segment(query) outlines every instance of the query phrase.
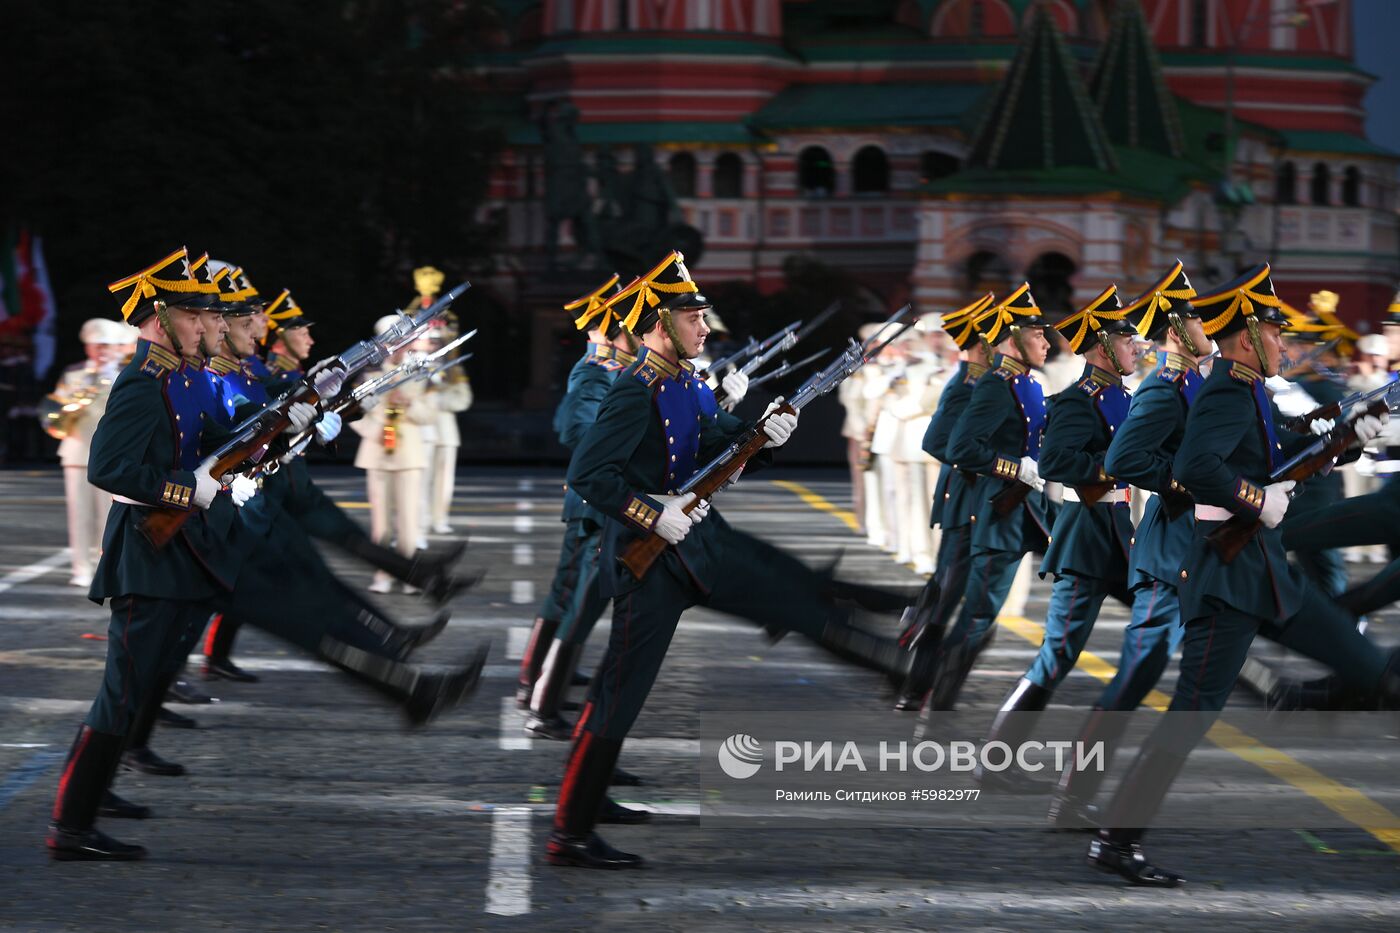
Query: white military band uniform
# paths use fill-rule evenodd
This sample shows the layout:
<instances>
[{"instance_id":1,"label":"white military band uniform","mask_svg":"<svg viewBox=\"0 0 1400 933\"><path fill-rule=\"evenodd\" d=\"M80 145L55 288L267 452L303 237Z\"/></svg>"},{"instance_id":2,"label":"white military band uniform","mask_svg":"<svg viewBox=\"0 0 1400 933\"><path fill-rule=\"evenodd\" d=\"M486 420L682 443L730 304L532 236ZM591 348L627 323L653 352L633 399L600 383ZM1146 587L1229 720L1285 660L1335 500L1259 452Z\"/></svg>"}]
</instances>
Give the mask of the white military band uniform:
<instances>
[{"instance_id":1,"label":"white military band uniform","mask_svg":"<svg viewBox=\"0 0 1400 933\"><path fill-rule=\"evenodd\" d=\"M427 458L422 428L435 422L436 412L420 383L407 383L389 394L395 401L383 398L362 418L350 425L361 438L354 465L366 471L371 523L371 536L376 543L387 545L391 535L400 554L413 556L420 533L421 489ZM376 573L372 589L386 593L391 585L390 577L381 571Z\"/></svg>"},{"instance_id":2,"label":"white military band uniform","mask_svg":"<svg viewBox=\"0 0 1400 933\"><path fill-rule=\"evenodd\" d=\"M68 433L60 443L58 453L63 470L72 578L70 582L78 586L88 585L101 548L101 538L112 500L111 495L90 484L87 479L88 458L93 432L104 411L111 384L116 374L115 367L100 368L90 361L65 368L54 393L62 398L71 398L80 393L96 393L92 400L73 419Z\"/></svg>"},{"instance_id":3,"label":"white military band uniform","mask_svg":"<svg viewBox=\"0 0 1400 933\"><path fill-rule=\"evenodd\" d=\"M455 485L455 466L460 437L457 414L468 409L472 404L473 396L469 381L453 374L450 370L439 375L442 384L428 384L426 395L435 410L430 443L426 444L426 472L423 484L421 518L422 527L438 533L450 533L450 511Z\"/></svg>"}]
</instances>

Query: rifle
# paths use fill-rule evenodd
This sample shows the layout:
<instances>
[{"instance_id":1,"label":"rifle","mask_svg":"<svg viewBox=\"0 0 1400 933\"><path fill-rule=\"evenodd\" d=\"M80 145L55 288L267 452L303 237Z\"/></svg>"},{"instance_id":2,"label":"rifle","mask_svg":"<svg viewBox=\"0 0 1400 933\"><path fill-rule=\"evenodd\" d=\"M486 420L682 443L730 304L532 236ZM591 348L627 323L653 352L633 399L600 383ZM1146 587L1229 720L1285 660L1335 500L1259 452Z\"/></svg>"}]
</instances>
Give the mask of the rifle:
<instances>
[{"instance_id":1,"label":"rifle","mask_svg":"<svg viewBox=\"0 0 1400 933\"><path fill-rule=\"evenodd\" d=\"M323 401L316 392L312 378L308 376L280 400L252 416L233 430L232 437L199 465L214 477L245 472L257 466L267 454L272 443L291 423L286 411L292 403L303 402L321 407ZM333 359L344 372L346 378L372 364L377 365L410 343L431 321L442 313L471 286L465 281L445 294L435 303L411 316L399 310L397 321L378 336L359 342ZM182 510L153 506L145 511L138 528L156 549L163 548L197 509Z\"/></svg>"},{"instance_id":2,"label":"rifle","mask_svg":"<svg viewBox=\"0 0 1400 933\"><path fill-rule=\"evenodd\" d=\"M748 361L738 371L749 377L777 354L790 349L826 322L839 309L840 303L836 301L831 303L809 323L795 333L791 332L800 325L801 321L792 323L760 344L759 348L762 352ZM722 401L725 394L722 387L716 392L717 400Z\"/></svg>"},{"instance_id":3,"label":"rifle","mask_svg":"<svg viewBox=\"0 0 1400 933\"><path fill-rule=\"evenodd\" d=\"M1291 480L1300 482L1330 469L1338 458L1356 439L1353 417L1326 434L1318 437L1271 473L1265 485ZM1263 524L1258 518L1236 514L1213 529L1206 539L1224 563L1229 564L1255 536ZM1393 382L1364 394L1355 404L1366 403L1359 416L1379 415L1400 402L1400 381Z\"/></svg>"},{"instance_id":4,"label":"rifle","mask_svg":"<svg viewBox=\"0 0 1400 933\"><path fill-rule=\"evenodd\" d=\"M812 401L830 392L914 324L910 322L901 326L887 339L875 346L879 332L863 344L852 339L840 356L812 376L787 399L777 398L778 406L773 413L795 414ZM770 414L753 425L737 438L720 454L699 470L679 489L679 494L694 493L696 497L683 509L688 514L699 502L709 499L732 479L769 440L762 428ZM669 545L663 538L654 533L630 542L618 559L638 580L643 578L655 561ZM907 304L884 322L881 329L898 323L912 310Z\"/></svg>"},{"instance_id":5,"label":"rifle","mask_svg":"<svg viewBox=\"0 0 1400 933\"><path fill-rule=\"evenodd\" d=\"M408 364L395 368L341 396L326 410L342 415L344 422L350 422L363 416L363 411L351 409L360 409L366 399L386 393L406 381L429 378L436 373L465 362L474 356L469 353L450 360L438 362L435 366L416 375L390 383L385 380L400 373ZM315 435L315 428L310 428L292 440L286 452L275 460L258 464L248 475L273 475L284 465L303 452Z\"/></svg>"},{"instance_id":6,"label":"rifle","mask_svg":"<svg viewBox=\"0 0 1400 933\"><path fill-rule=\"evenodd\" d=\"M752 378L749 384L750 389L767 382L785 375L793 370L800 369L820 359L830 353L830 350L822 350L796 363L782 362L780 366L766 373Z\"/></svg>"},{"instance_id":7,"label":"rifle","mask_svg":"<svg viewBox=\"0 0 1400 933\"><path fill-rule=\"evenodd\" d=\"M1361 392L1355 392L1337 401L1320 406L1305 414L1284 420L1281 424L1282 429L1295 433L1306 433L1311 422L1320 419L1326 419L1335 420L1354 405L1362 401L1369 393ZM1375 392L1380 390L1371 390Z\"/></svg>"},{"instance_id":8,"label":"rifle","mask_svg":"<svg viewBox=\"0 0 1400 933\"><path fill-rule=\"evenodd\" d=\"M718 376L720 370L726 367L737 368L740 361L767 350L774 344L784 339L801 326L801 321L796 320L760 342L750 337L748 343L737 351L710 365L707 369L697 371L697 375L705 380L712 374Z\"/></svg>"},{"instance_id":9,"label":"rifle","mask_svg":"<svg viewBox=\"0 0 1400 933\"><path fill-rule=\"evenodd\" d=\"M427 371L436 372L447 366L434 367L449 352L477 334L477 329L467 332L430 354L404 363L391 372L398 374L385 385L376 388L374 394L386 393L407 382L426 378L433 373ZM465 360L467 357L459 357L458 360Z\"/></svg>"}]
</instances>

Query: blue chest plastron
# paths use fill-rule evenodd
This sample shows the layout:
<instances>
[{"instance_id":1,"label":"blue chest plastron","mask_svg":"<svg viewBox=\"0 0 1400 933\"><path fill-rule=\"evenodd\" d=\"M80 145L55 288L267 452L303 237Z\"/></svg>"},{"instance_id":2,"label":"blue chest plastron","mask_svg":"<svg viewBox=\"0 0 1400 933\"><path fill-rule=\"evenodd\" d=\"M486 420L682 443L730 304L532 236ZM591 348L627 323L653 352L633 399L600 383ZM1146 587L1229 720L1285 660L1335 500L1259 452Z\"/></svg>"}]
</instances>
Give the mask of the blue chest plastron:
<instances>
[{"instance_id":1,"label":"blue chest plastron","mask_svg":"<svg viewBox=\"0 0 1400 933\"><path fill-rule=\"evenodd\" d=\"M219 406L215 390L204 371L186 364L167 375L164 385L164 394L167 406L176 427L177 469L194 470L201 461L200 448L206 419L216 418ZM231 407L227 413L227 419L232 420Z\"/></svg>"},{"instance_id":2,"label":"blue chest plastron","mask_svg":"<svg viewBox=\"0 0 1400 933\"><path fill-rule=\"evenodd\" d=\"M1025 433L1023 454L1038 460L1046 419L1046 408L1043 389L1039 383L1027 373L1013 377L1009 382L1013 396L1020 411Z\"/></svg>"},{"instance_id":3,"label":"blue chest plastron","mask_svg":"<svg viewBox=\"0 0 1400 933\"><path fill-rule=\"evenodd\" d=\"M661 420L666 439L666 472L664 488L669 491L675 491L685 484L697 471L702 422L718 418L718 405L710 388L690 370L683 368L673 375L665 375L675 367L667 361L649 362L645 351L640 356L635 376L651 386L653 400Z\"/></svg>"}]
</instances>

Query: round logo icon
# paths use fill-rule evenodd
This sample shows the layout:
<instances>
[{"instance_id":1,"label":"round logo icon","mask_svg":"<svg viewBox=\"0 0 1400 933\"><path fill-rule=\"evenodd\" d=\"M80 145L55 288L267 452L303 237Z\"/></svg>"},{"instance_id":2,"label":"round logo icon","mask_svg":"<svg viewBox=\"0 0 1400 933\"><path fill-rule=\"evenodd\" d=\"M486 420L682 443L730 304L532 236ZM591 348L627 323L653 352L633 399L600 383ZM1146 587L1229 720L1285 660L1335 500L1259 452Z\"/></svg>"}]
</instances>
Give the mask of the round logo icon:
<instances>
[{"instance_id":1,"label":"round logo icon","mask_svg":"<svg viewBox=\"0 0 1400 933\"><path fill-rule=\"evenodd\" d=\"M751 777L759 771L763 760L763 749L761 743L750 735L740 733L732 735L722 743L717 753L719 765L726 775L734 779L743 780Z\"/></svg>"}]
</instances>

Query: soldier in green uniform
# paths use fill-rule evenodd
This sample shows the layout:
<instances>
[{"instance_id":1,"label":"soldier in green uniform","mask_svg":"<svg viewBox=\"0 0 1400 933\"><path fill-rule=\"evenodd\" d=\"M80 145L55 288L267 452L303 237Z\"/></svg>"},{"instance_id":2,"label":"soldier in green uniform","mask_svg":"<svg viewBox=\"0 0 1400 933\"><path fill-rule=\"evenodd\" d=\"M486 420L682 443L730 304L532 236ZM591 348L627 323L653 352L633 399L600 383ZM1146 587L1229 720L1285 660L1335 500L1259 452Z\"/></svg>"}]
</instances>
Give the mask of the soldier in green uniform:
<instances>
[{"instance_id":1,"label":"soldier in green uniform","mask_svg":"<svg viewBox=\"0 0 1400 933\"><path fill-rule=\"evenodd\" d=\"M1140 335L1158 345L1156 365L1135 391L1126 419L1115 432L1102 465L1107 474L1152 493L1131 541L1127 582L1133 591L1132 616L1124 635L1117 672L1095 704L1080 737L1088 745L1102 740L1111 753L1126 721L1105 712L1135 710L1160 678L1182 635L1176 583L1190 544L1194 518L1188 493L1172 478L1172 462L1184 433L1188 410L1203 381L1198 365L1211 346L1190 300L1195 294L1179 260L1161 279L1122 310ZM1096 816L1090 805L1102 779L1102 771L1065 769L1050 814L1051 822L1064 827L1088 825Z\"/></svg>"},{"instance_id":2,"label":"soldier in green uniform","mask_svg":"<svg viewBox=\"0 0 1400 933\"><path fill-rule=\"evenodd\" d=\"M572 673L564 670L578 659L563 657L571 652L555 637L561 622L578 597L583 565L591 559L596 567L597 536L605 519L583 501L576 491L566 486L562 518L566 528L551 586L542 603L523 654L517 685L517 706L530 710L538 681L549 658L550 688L541 692L541 703L526 725L526 730L544 735L561 730L564 738L572 729L558 717L559 695L572 679ZM596 415L597 408L617 374L635 359L614 313L603 309L606 299L617 292L619 276L615 273L603 285L563 306L579 329L586 329L589 342L582 357L573 365L566 383L566 393L556 410L552 424L561 442L572 451ZM555 686L554 679L568 679Z\"/></svg>"},{"instance_id":3,"label":"soldier in green uniform","mask_svg":"<svg viewBox=\"0 0 1400 933\"><path fill-rule=\"evenodd\" d=\"M1212 292L1192 300L1222 354L1191 406L1184 435L1173 463L1173 476L1196 500L1194 538L1179 575L1180 612L1185 622L1180 672L1169 711L1208 715L1165 716L1124 777L1087 855L1090 864L1139 885L1169 887L1181 884L1181 876L1154 866L1141 851L1144 829L1188 755L1227 700L1255 635L1260 633L1322 661L1359 688L1391 700L1400 699L1400 654L1388 655L1357 631L1354 618L1326 598L1306 577L1286 562L1279 526L1288 507L1292 482L1269 483L1270 473L1291 453L1278 438L1263 380L1279 370L1282 326L1286 323L1265 263ZM1262 524L1257 536L1227 564L1206 539L1215 528L1236 514ZM1363 444L1381 430L1381 419L1364 415L1355 421L1358 441Z\"/></svg>"},{"instance_id":4,"label":"soldier in green uniform","mask_svg":"<svg viewBox=\"0 0 1400 933\"><path fill-rule=\"evenodd\" d=\"M969 571L971 526L970 496L973 483L968 474L948 459L947 447L951 433L972 395L974 386L990 367L991 352L976 325L983 313L996 301L990 293L970 305L943 316L942 327L959 349L960 363L943 391L922 442L922 449L941 464L934 491L930 523L942 529L935 571L916 601L910 627L901 639L910 651L922 643L937 644L962 598ZM932 671L912 673L894 708L898 711L920 710L929 690Z\"/></svg>"},{"instance_id":5,"label":"soldier in green uniform","mask_svg":"<svg viewBox=\"0 0 1400 933\"><path fill-rule=\"evenodd\" d=\"M1042 388L1029 371L1043 366L1050 346L1043 330L1050 325L1036 304L1025 282L987 312L977 325L995 352L992 369L980 378L950 437L947 450L949 461L978 477L971 492L971 563L962 607L954 627L938 648L931 708L938 710L953 709L957 695L979 653L990 641L995 618L1005 600L1021 559L1029 551L1043 551L1048 544L1049 524L1038 463L1046 412ZM1023 495L1001 515L996 508L997 496ZM918 676L921 668L916 660L910 676Z\"/></svg>"},{"instance_id":6,"label":"soldier in green uniform","mask_svg":"<svg viewBox=\"0 0 1400 933\"><path fill-rule=\"evenodd\" d=\"M1103 463L1110 444L1127 415L1132 396L1121 381L1135 370L1134 328L1122 310L1116 286L1110 285L1079 311L1054 324L1074 353L1084 357L1085 369L1079 380L1052 398L1038 463L1041 479L1063 483L1065 503L1056 517L1040 573L1054 575L1042 642L1035 660L1005 699L992 726L988 741L1001 741L1015 749L1029 733L1037 714L1045 709L1056 687L1069 675L1089 637L1105 599L1111 596L1129 605L1134 602L1128 586L1128 565L1133 533L1127 481L1107 474ZM978 775L983 786L1013 790L1025 783L1022 773L985 771ZM1097 501L1084 501L1094 487L1100 495Z\"/></svg>"},{"instance_id":7,"label":"soldier in green uniform","mask_svg":"<svg viewBox=\"0 0 1400 933\"><path fill-rule=\"evenodd\" d=\"M853 611L828 595L828 580L788 554L730 528L721 516L679 489L699 467L749 430L750 425L721 410L708 386L695 375L689 361L701 351L708 331L703 313L710 305L684 269L680 254L676 253L611 299L610 305L627 309L622 324L643 341L636 361L609 390L571 463L567 481L585 500L608 518L598 567L603 595L613 599L613 620L607 653L596 671L567 763L546 856L552 864L604 868L637 867L641 858L612 848L593 832L620 749L650 690L682 612L697 603L781 631L796 630L858 662L889 673L900 669L902 653L895 639L872 635L850 624ZM635 578L617 559L630 542L655 534L670 544L642 579ZM770 406L761 427L770 449L786 443L797 419ZM757 468L769 455L765 451L749 462Z\"/></svg>"},{"instance_id":8,"label":"soldier in green uniform","mask_svg":"<svg viewBox=\"0 0 1400 933\"><path fill-rule=\"evenodd\" d=\"M101 689L76 738L61 775L46 846L54 859L134 859L144 857L145 849L113 840L93 825L137 715L163 695L173 656L191 628L202 627L217 599L235 584L242 558L234 508L219 481L200 466L200 444L211 431L182 361L186 349L197 346L204 330L197 311L216 299L190 275L188 253L182 248L142 271L111 284L108 289L122 298L122 317L142 331L136 353L114 383L106 412L95 432L89 466L89 482L114 494L103 542L103 555L88 596L96 602L110 600L108 655ZM200 511L163 550L156 550L137 527L142 515L150 506ZM293 425L305 429L315 409L298 404ZM120 812L124 801L108 799L113 815L140 815Z\"/></svg>"}]
</instances>

